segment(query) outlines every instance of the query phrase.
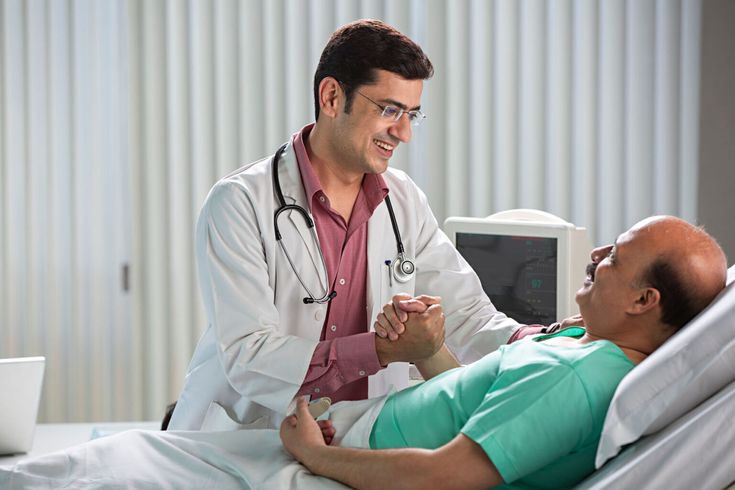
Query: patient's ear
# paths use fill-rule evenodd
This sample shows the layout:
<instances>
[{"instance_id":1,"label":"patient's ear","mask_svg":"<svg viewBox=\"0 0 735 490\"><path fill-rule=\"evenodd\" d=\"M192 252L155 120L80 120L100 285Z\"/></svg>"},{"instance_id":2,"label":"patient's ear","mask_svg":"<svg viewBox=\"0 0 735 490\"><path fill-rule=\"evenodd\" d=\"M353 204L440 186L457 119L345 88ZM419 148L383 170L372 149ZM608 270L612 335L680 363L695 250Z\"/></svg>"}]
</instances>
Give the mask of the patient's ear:
<instances>
[{"instance_id":1,"label":"patient's ear","mask_svg":"<svg viewBox=\"0 0 735 490\"><path fill-rule=\"evenodd\" d=\"M660 292L655 288L648 287L639 289L638 294L630 311L631 314L642 314L647 312L659 305L661 297Z\"/></svg>"}]
</instances>

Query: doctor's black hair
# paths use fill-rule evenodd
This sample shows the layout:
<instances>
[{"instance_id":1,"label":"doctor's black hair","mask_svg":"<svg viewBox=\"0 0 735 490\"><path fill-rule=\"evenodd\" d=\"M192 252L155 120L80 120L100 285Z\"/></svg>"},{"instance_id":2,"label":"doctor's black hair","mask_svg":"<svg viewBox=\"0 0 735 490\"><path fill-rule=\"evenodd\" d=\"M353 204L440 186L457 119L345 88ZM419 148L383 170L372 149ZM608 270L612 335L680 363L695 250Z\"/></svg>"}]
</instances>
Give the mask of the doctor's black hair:
<instances>
[{"instance_id":1,"label":"doctor's black hair","mask_svg":"<svg viewBox=\"0 0 735 490\"><path fill-rule=\"evenodd\" d=\"M422 49L408 37L382 21L369 19L363 19L344 25L333 33L322 53L314 77L315 121L320 114L319 95L319 84L326 77L330 76L339 81L345 91L346 99L345 112L349 114L355 90L361 86L374 83L376 78L375 69L381 69L394 73L408 80L425 80L431 78L434 72L433 65Z\"/></svg>"}]
</instances>

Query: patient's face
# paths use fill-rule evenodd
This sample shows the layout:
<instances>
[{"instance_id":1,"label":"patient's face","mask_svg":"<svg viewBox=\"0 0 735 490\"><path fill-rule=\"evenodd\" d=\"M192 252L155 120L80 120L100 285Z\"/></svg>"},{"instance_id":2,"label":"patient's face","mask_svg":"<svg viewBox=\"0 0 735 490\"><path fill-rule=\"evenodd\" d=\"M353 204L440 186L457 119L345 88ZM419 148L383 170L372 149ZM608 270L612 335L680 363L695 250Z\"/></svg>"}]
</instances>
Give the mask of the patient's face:
<instances>
[{"instance_id":1,"label":"patient's face","mask_svg":"<svg viewBox=\"0 0 735 490\"><path fill-rule=\"evenodd\" d=\"M587 269L587 276L582 287L577 291L576 300L587 325L598 327L610 324L614 325L625 321L626 311L634 304L639 291L639 278L651 262L655 246L650 233L642 233L634 228L619 236L615 243L594 249L591 253L591 263Z\"/></svg>"}]
</instances>

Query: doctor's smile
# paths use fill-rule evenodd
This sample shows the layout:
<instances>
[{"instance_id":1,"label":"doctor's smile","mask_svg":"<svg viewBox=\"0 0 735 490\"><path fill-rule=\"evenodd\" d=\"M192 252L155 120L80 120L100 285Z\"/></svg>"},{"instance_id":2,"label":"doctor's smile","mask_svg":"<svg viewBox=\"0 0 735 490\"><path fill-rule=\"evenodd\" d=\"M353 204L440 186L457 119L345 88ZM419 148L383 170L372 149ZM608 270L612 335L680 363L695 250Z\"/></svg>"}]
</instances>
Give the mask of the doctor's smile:
<instances>
[{"instance_id":1,"label":"doctor's smile","mask_svg":"<svg viewBox=\"0 0 735 490\"><path fill-rule=\"evenodd\" d=\"M386 157L387 158L391 157L395 146L389 144L384 142L377 139L374 139L375 144L382 150Z\"/></svg>"}]
</instances>

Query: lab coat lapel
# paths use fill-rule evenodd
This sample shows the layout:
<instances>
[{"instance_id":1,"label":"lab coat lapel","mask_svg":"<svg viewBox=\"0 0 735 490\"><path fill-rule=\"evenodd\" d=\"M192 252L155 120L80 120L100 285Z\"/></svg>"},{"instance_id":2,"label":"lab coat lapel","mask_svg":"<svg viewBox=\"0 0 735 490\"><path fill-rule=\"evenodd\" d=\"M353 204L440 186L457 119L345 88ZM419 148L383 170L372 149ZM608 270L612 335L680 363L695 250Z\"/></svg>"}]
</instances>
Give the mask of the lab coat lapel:
<instances>
[{"instance_id":1,"label":"lab coat lapel","mask_svg":"<svg viewBox=\"0 0 735 490\"><path fill-rule=\"evenodd\" d=\"M316 270L319 274L319 284L326 284L328 280L325 276L318 249L318 236L316 241L312 238L312 234L303 216L297 211L289 210L284 213L297 231L301 241L291 240L286 240L287 233L283 229L284 243L294 260L294 265L306 273L310 270ZM310 207L307 202L293 146L289 143L280 161L279 168L279 178L284 199L287 204L295 204L310 212ZM307 255L312 265L306 266ZM308 250L308 255L298 252ZM318 289L313 292L318 295L321 290Z\"/></svg>"},{"instance_id":2,"label":"lab coat lapel","mask_svg":"<svg viewBox=\"0 0 735 490\"><path fill-rule=\"evenodd\" d=\"M390 247L394 243L392 230L389 215L384 201L374 211L368 223L368 249L367 266L368 270L367 279L367 302L369 315L368 320L368 328L373 331L373 323L386 300L386 296L389 292L388 283L388 268L385 264L385 260L394 260Z\"/></svg>"}]
</instances>

